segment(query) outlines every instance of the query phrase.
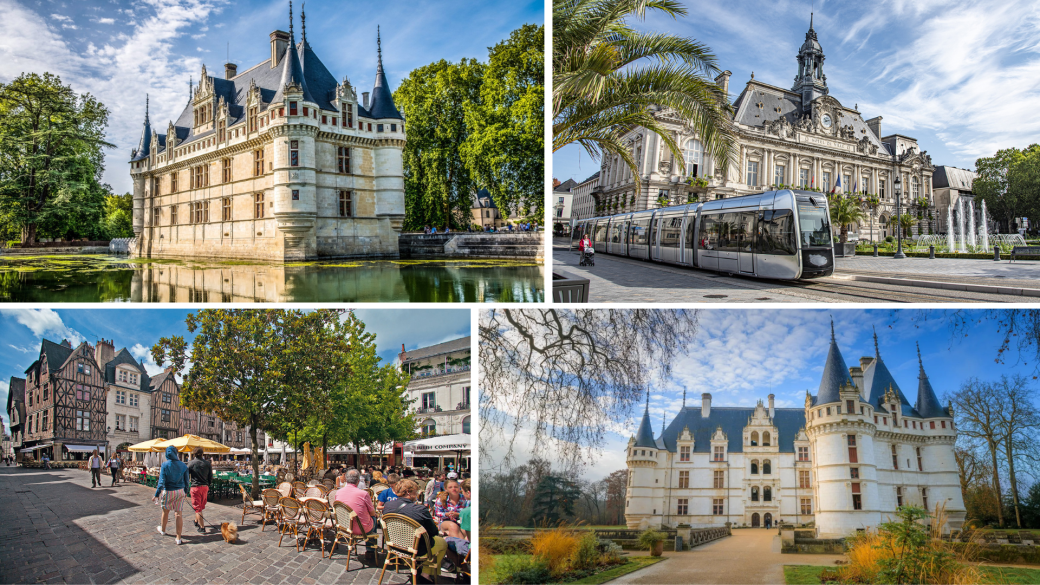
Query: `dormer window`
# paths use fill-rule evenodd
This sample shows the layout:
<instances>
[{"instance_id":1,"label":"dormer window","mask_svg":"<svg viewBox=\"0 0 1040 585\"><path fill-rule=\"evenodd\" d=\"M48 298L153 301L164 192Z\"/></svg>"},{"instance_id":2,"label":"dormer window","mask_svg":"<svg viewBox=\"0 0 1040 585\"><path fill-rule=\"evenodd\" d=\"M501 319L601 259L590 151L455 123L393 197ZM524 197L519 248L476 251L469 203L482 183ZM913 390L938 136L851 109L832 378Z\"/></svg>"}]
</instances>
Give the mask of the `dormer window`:
<instances>
[{"instance_id":1,"label":"dormer window","mask_svg":"<svg viewBox=\"0 0 1040 585\"><path fill-rule=\"evenodd\" d=\"M258 107L254 106L249 108L248 123L249 132L253 132L257 131L258 127Z\"/></svg>"}]
</instances>

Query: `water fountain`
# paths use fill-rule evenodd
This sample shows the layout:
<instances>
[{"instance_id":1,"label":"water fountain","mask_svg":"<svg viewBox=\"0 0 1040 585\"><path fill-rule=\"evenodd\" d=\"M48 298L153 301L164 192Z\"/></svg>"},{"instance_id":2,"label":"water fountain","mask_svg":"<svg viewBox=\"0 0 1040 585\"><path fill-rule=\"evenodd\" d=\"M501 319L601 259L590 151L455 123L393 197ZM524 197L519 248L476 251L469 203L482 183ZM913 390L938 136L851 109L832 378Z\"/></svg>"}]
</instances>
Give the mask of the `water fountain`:
<instances>
[{"instance_id":1,"label":"water fountain","mask_svg":"<svg viewBox=\"0 0 1040 585\"><path fill-rule=\"evenodd\" d=\"M963 206L963 200L958 197L957 204L957 249L956 247L957 252L963 253L967 252L965 244L965 222Z\"/></svg>"},{"instance_id":2,"label":"water fountain","mask_svg":"<svg viewBox=\"0 0 1040 585\"><path fill-rule=\"evenodd\" d=\"M955 251L954 229L953 214L953 210L952 206L947 206L947 233L946 237L947 243L947 251L951 252Z\"/></svg>"},{"instance_id":3,"label":"water fountain","mask_svg":"<svg viewBox=\"0 0 1040 585\"><path fill-rule=\"evenodd\" d=\"M986 211L986 204L984 199L981 204L981 227L982 249L983 253L987 253L990 249L988 227L988 219Z\"/></svg>"},{"instance_id":4,"label":"water fountain","mask_svg":"<svg viewBox=\"0 0 1040 585\"><path fill-rule=\"evenodd\" d=\"M977 252L976 227L974 208L974 204L973 200L969 200L968 205L968 220L969 224L968 241L968 250L971 252Z\"/></svg>"}]
</instances>

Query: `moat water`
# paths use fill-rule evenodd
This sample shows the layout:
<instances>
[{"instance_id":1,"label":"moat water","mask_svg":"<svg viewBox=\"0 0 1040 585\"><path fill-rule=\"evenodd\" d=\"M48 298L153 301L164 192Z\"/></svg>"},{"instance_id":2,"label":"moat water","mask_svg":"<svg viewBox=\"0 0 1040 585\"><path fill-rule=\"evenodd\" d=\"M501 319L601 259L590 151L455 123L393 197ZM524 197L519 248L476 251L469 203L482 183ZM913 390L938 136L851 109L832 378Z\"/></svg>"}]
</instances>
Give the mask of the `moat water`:
<instances>
[{"instance_id":1,"label":"moat water","mask_svg":"<svg viewBox=\"0 0 1040 585\"><path fill-rule=\"evenodd\" d=\"M0 302L192 302L209 303L232 302L543 302L545 265L533 261L437 259L381 260L336 260L275 264L266 264L249 261L213 261L158 259L135 259L106 255L0 256Z\"/></svg>"}]
</instances>

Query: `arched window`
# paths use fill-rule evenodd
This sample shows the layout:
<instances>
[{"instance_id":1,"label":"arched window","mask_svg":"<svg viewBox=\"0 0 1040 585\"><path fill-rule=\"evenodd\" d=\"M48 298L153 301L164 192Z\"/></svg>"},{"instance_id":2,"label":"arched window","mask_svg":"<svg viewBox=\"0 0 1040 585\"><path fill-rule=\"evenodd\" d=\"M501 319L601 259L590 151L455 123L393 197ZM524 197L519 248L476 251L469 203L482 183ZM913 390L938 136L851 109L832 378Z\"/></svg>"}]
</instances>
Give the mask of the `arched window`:
<instances>
[{"instance_id":1,"label":"arched window","mask_svg":"<svg viewBox=\"0 0 1040 585\"><path fill-rule=\"evenodd\" d=\"M422 424L421 428L423 436L432 436L436 434L436 422L431 418L427 418Z\"/></svg>"},{"instance_id":2,"label":"arched window","mask_svg":"<svg viewBox=\"0 0 1040 585\"><path fill-rule=\"evenodd\" d=\"M755 501L755 502L759 501L759 489L756 485L751 488L751 501Z\"/></svg>"},{"instance_id":3,"label":"arched window","mask_svg":"<svg viewBox=\"0 0 1040 585\"><path fill-rule=\"evenodd\" d=\"M771 439L770 434L769 432L764 432L762 436L762 446L770 446Z\"/></svg>"},{"instance_id":4,"label":"arched window","mask_svg":"<svg viewBox=\"0 0 1040 585\"><path fill-rule=\"evenodd\" d=\"M771 464L770 460L765 460L763 463L762 470L763 468L763 474L771 474Z\"/></svg>"},{"instance_id":5,"label":"arched window","mask_svg":"<svg viewBox=\"0 0 1040 585\"><path fill-rule=\"evenodd\" d=\"M751 463L751 474L758 474L759 472L759 465L757 460L753 460Z\"/></svg>"},{"instance_id":6,"label":"arched window","mask_svg":"<svg viewBox=\"0 0 1040 585\"><path fill-rule=\"evenodd\" d=\"M686 172L688 176L695 177L702 175L703 171L702 161L703 157L703 147L699 140L692 139L687 141L683 150L683 156L686 168Z\"/></svg>"},{"instance_id":7,"label":"arched window","mask_svg":"<svg viewBox=\"0 0 1040 585\"><path fill-rule=\"evenodd\" d=\"M763 492L763 501L771 501L771 489L769 486L765 486Z\"/></svg>"},{"instance_id":8,"label":"arched window","mask_svg":"<svg viewBox=\"0 0 1040 585\"><path fill-rule=\"evenodd\" d=\"M462 426L462 430L463 434L471 434L471 417L467 416L463 419Z\"/></svg>"},{"instance_id":9,"label":"arched window","mask_svg":"<svg viewBox=\"0 0 1040 585\"><path fill-rule=\"evenodd\" d=\"M758 442L759 436L757 431L753 431L750 435L750 446L757 446Z\"/></svg>"}]
</instances>

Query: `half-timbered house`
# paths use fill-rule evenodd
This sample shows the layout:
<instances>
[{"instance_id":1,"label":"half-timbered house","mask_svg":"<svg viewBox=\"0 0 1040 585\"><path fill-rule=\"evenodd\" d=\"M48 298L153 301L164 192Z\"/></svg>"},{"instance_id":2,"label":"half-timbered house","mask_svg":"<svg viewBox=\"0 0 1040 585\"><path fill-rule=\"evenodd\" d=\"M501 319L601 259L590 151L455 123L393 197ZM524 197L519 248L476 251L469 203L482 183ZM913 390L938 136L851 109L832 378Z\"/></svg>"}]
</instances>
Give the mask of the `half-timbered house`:
<instances>
[{"instance_id":1,"label":"half-timbered house","mask_svg":"<svg viewBox=\"0 0 1040 585\"><path fill-rule=\"evenodd\" d=\"M149 387L151 394L151 412L150 423L152 438L174 438L180 435L180 428L181 406L178 386L172 367L168 367L163 372L151 378Z\"/></svg>"},{"instance_id":2,"label":"half-timbered house","mask_svg":"<svg viewBox=\"0 0 1040 585\"><path fill-rule=\"evenodd\" d=\"M24 430L24 423L26 418L25 399L25 379L11 376L9 384L7 407L8 419L10 423L12 446L17 457L22 446Z\"/></svg>"},{"instance_id":3,"label":"half-timbered house","mask_svg":"<svg viewBox=\"0 0 1040 585\"><path fill-rule=\"evenodd\" d=\"M95 350L95 360L101 369L105 383L107 407L107 433L110 449L116 450L151 438L151 395L149 385L149 377L144 367L125 347L116 352L113 340L100 339Z\"/></svg>"}]
</instances>

